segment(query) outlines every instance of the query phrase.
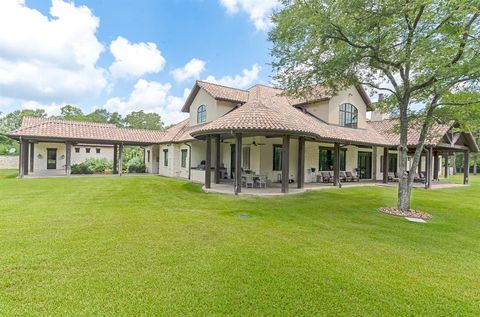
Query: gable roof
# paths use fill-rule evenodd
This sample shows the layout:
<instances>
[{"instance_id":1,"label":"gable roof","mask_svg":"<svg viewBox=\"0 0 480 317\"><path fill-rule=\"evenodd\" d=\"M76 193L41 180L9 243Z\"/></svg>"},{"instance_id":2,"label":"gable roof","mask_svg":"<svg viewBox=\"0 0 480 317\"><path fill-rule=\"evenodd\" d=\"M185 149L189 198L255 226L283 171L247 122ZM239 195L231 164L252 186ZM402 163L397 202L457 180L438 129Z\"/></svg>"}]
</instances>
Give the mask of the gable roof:
<instances>
[{"instance_id":1,"label":"gable roof","mask_svg":"<svg viewBox=\"0 0 480 317\"><path fill-rule=\"evenodd\" d=\"M190 106L198 92L201 87L212 97L217 100L222 100L243 103L247 102L249 92L245 90L229 87L213 83L197 80L184 105L182 108L182 112L189 112Z\"/></svg>"},{"instance_id":2,"label":"gable roof","mask_svg":"<svg viewBox=\"0 0 480 317\"><path fill-rule=\"evenodd\" d=\"M400 145L400 135L397 129L399 125L399 119L387 119L380 121L371 121L367 123L383 135L393 144ZM430 129L425 141L425 145L430 146L435 146L439 145L447 134L454 126L454 121L447 123L434 123ZM408 131L407 146L415 146L418 144L420 137L421 126L418 122L414 121L410 123ZM479 150L474 138L471 133L463 132L467 144L471 151L478 152Z\"/></svg>"},{"instance_id":3,"label":"gable roof","mask_svg":"<svg viewBox=\"0 0 480 317\"><path fill-rule=\"evenodd\" d=\"M159 143L165 134L163 131L136 129L124 128L119 128L112 124L86 122L44 118L24 117L20 128L8 133L7 136L17 139L21 137L30 139L53 140L65 140L81 142L93 142L136 144L141 145Z\"/></svg>"},{"instance_id":4,"label":"gable roof","mask_svg":"<svg viewBox=\"0 0 480 317\"><path fill-rule=\"evenodd\" d=\"M219 133L233 130L246 133L259 132L274 132L278 133L285 132L310 137L319 140L347 143L352 142L359 144L391 145L391 143L373 128L367 125L366 129L355 129L327 124L291 105L293 101L286 96L279 89L261 85L256 85L249 89L249 95L248 102L240 106L236 109L192 132L192 136L196 137L212 133Z\"/></svg>"}]
</instances>

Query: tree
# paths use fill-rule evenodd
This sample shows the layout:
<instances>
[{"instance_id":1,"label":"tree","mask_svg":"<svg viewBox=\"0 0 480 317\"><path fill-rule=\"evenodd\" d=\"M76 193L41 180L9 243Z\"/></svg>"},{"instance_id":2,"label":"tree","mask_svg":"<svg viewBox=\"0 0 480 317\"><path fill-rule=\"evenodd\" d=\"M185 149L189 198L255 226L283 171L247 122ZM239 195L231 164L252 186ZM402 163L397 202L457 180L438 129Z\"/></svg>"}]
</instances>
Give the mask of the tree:
<instances>
[{"instance_id":1,"label":"tree","mask_svg":"<svg viewBox=\"0 0 480 317\"><path fill-rule=\"evenodd\" d=\"M14 130L20 128L23 117L28 116L39 117L43 117L43 118L47 116L45 110L41 109L32 110L28 109L22 110L16 110L12 112L7 114L3 117L0 118L0 154L14 154L18 153L18 143L15 141L3 135L3 134ZM9 150L13 148L15 149L15 153L10 153Z\"/></svg>"},{"instance_id":2,"label":"tree","mask_svg":"<svg viewBox=\"0 0 480 317\"><path fill-rule=\"evenodd\" d=\"M331 93L348 86L361 84L377 92L383 92L389 95L377 106L396 115L399 121L400 144L398 148L400 177L398 189L398 209L408 210L414 177L429 129L433 121L437 110L446 107L458 107L479 104L478 100L472 100L465 103L458 96L462 91L477 90L480 73L479 45L480 41L479 2L475 0L386 0L382 1L364 0L305 0L301 1L283 0L283 10L275 13L272 19L274 27L268 36L273 43L272 54L274 58L273 69L276 73L274 79L289 92L295 95L304 95L316 85L326 86ZM419 125L420 136L411 167L407 172L407 147L408 127L414 121ZM413 104L420 104L424 107L417 112L412 109Z\"/></svg>"},{"instance_id":3,"label":"tree","mask_svg":"<svg viewBox=\"0 0 480 317\"><path fill-rule=\"evenodd\" d=\"M58 115L58 118L66 120L85 121L87 121L86 117L81 109L77 107L69 105L66 105L61 108L61 113L59 117Z\"/></svg>"},{"instance_id":4,"label":"tree","mask_svg":"<svg viewBox=\"0 0 480 317\"><path fill-rule=\"evenodd\" d=\"M88 121L100 123L109 123L114 124L118 126L123 126L123 119L121 115L117 112L110 113L110 112L103 108L99 109L97 109L84 117Z\"/></svg>"},{"instance_id":5,"label":"tree","mask_svg":"<svg viewBox=\"0 0 480 317\"><path fill-rule=\"evenodd\" d=\"M156 130L163 130L164 126L160 116L156 113L146 113L142 110L137 112L133 112L126 116L124 120L127 126L131 128L145 129Z\"/></svg>"}]
</instances>

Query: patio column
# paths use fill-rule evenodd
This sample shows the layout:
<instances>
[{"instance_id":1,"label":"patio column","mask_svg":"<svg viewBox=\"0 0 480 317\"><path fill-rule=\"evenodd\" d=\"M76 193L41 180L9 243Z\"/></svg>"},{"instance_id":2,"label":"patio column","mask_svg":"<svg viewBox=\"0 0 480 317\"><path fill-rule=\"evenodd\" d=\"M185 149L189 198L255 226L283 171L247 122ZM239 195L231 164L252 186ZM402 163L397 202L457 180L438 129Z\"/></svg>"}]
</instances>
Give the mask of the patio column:
<instances>
[{"instance_id":1,"label":"patio column","mask_svg":"<svg viewBox=\"0 0 480 317\"><path fill-rule=\"evenodd\" d=\"M334 186L338 186L339 185L339 181L340 157L340 144L338 143L334 143L333 165L334 171L334 180L333 184Z\"/></svg>"},{"instance_id":2,"label":"patio column","mask_svg":"<svg viewBox=\"0 0 480 317\"><path fill-rule=\"evenodd\" d=\"M22 138L20 138L19 143L19 178L23 178L24 174L23 167L24 166L23 161L23 143Z\"/></svg>"},{"instance_id":3,"label":"patio column","mask_svg":"<svg viewBox=\"0 0 480 317\"><path fill-rule=\"evenodd\" d=\"M470 161L469 154L470 154L469 150L465 150L464 153L464 161L463 165L464 173L464 185L467 185L469 182L469 165Z\"/></svg>"},{"instance_id":4,"label":"patio column","mask_svg":"<svg viewBox=\"0 0 480 317\"><path fill-rule=\"evenodd\" d=\"M433 149L434 148L431 147L427 148L426 163L425 185L426 190L427 189L431 188L432 174L432 163L433 153Z\"/></svg>"},{"instance_id":5,"label":"patio column","mask_svg":"<svg viewBox=\"0 0 480 317\"><path fill-rule=\"evenodd\" d=\"M456 153L454 152L451 159L452 171L452 175L456 175Z\"/></svg>"},{"instance_id":6,"label":"patio column","mask_svg":"<svg viewBox=\"0 0 480 317\"><path fill-rule=\"evenodd\" d=\"M448 164L448 154L445 154L444 157L444 178L448 178L449 171Z\"/></svg>"},{"instance_id":7,"label":"patio column","mask_svg":"<svg viewBox=\"0 0 480 317\"><path fill-rule=\"evenodd\" d=\"M29 144L27 140L23 140L22 143L23 148L22 149L23 156L22 160L23 168L23 173L24 175L28 175L29 171L29 164L28 160L29 156Z\"/></svg>"},{"instance_id":8,"label":"patio column","mask_svg":"<svg viewBox=\"0 0 480 317\"><path fill-rule=\"evenodd\" d=\"M235 195L238 195L241 191L241 174L242 176L241 170L242 148L242 134L238 133L239 134L235 134L235 169L234 174L235 172L234 185L234 191Z\"/></svg>"},{"instance_id":9,"label":"patio column","mask_svg":"<svg viewBox=\"0 0 480 317\"><path fill-rule=\"evenodd\" d=\"M282 193L288 193L289 189L289 163L290 141L290 137L289 135L285 135L284 137L283 135L282 156Z\"/></svg>"},{"instance_id":10,"label":"patio column","mask_svg":"<svg viewBox=\"0 0 480 317\"><path fill-rule=\"evenodd\" d=\"M211 137L212 136L208 135L206 137L206 155L205 174L205 188L207 189L211 188Z\"/></svg>"},{"instance_id":11,"label":"patio column","mask_svg":"<svg viewBox=\"0 0 480 317\"><path fill-rule=\"evenodd\" d=\"M117 174L118 172L118 145L116 144L114 144L113 155L113 174Z\"/></svg>"},{"instance_id":12,"label":"patio column","mask_svg":"<svg viewBox=\"0 0 480 317\"><path fill-rule=\"evenodd\" d=\"M433 179L437 181L438 181L439 177L439 156L437 151L435 151L434 154L434 164Z\"/></svg>"},{"instance_id":13,"label":"patio column","mask_svg":"<svg viewBox=\"0 0 480 317\"><path fill-rule=\"evenodd\" d=\"M34 173L34 143L32 143L34 142L30 143L30 153L29 151L30 157L30 163L29 161L30 165L30 172Z\"/></svg>"},{"instance_id":14,"label":"patio column","mask_svg":"<svg viewBox=\"0 0 480 317\"><path fill-rule=\"evenodd\" d=\"M220 174L221 154L221 140L220 135L217 135L216 138L216 143L215 141L216 148L215 155L216 153L215 168L215 174L214 178L215 184L219 184L220 182Z\"/></svg>"},{"instance_id":15,"label":"patio column","mask_svg":"<svg viewBox=\"0 0 480 317\"><path fill-rule=\"evenodd\" d=\"M382 164L383 168L383 183L386 184L388 183L388 155L389 149L386 147L384 147L383 160Z\"/></svg>"},{"instance_id":16,"label":"patio column","mask_svg":"<svg viewBox=\"0 0 480 317\"><path fill-rule=\"evenodd\" d=\"M118 167L119 171L118 172L119 176L122 176L123 172L123 143L121 143L119 147L119 162Z\"/></svg>"},{"instance_id":17,"label":"patio column","mask_svg":"<svg viewBox=\"0 0 480 317\"><path fill-rule=\"evenodd\" d=\"M69 142L67 142L66 145L66 162L65 171L67 176L70 176L71 174L71 152L72 144Z\"/></svg>"},{"instance_id":18,"label":"patio column","mask_svg":"<svg viewBox=\"0 0 480 317\"><path fill-rule=\"evenodd\" d=\"M297 188L301 189L304 188L304 184L305 166L305 138L303 137L299 137L298 142L298 156L297 177Z\"/></svg>"}]
</instances>

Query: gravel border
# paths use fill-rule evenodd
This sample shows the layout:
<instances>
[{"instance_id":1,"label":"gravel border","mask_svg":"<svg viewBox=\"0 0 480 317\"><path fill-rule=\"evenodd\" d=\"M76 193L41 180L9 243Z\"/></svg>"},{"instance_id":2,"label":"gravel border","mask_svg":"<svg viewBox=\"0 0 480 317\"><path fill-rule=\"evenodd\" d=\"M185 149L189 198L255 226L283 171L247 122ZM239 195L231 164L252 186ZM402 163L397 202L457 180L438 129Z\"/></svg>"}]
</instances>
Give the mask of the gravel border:
<instances>
[{"instance_id":1,"label":"gravel border","mask_svg":"<svg viewBox=\"0 0 480 317\"><path fill-rule=\"evenodd\" d=\"M379 208L379 211L386 214L391 215L403 217L407 217L418 218L426 220L428 220L432 219L432 215L429 214L418 210L410 209L408 210L410 211L402 211L397 208L391 207L381 207L383 208Z\"/></svg>"}]
</instances>

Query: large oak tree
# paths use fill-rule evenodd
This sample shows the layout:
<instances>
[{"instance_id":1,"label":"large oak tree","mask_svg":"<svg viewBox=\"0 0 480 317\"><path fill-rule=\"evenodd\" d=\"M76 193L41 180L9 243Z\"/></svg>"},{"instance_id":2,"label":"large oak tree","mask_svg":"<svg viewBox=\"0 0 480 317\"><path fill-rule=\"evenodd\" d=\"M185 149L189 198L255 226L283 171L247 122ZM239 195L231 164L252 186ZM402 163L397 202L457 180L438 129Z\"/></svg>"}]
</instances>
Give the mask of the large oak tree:
<instances>
[{"instance_id":1,"label":"large oak tree","mask_svg":"<svg viewBox=\"0 0 480 317\"><path fill-rule=\"evenodd\" d=\"M398 148L400 177L398 193L398 208L407 211L410 207L410 197L413 180L424 146L426 136L438 110L448 107L478 106L478 85L480 74L480 40L479 1L469 0L318 0L284 0L282 9L273 15L274 27L269 36L273 44L272 53L274 59L273 68L276 73L275 80L292 94L303 95L317 85L328 87L332 93L350 85L362 84L377 92L387 93L387 98L377 106L397 116L399 121L400 144ZM408 128L414 119L419 126L421 139L416 147L411 169L407 170L407 146ZM414 106L422 105L421 110L414 111Z\"/></svg>"}]
</instances>

